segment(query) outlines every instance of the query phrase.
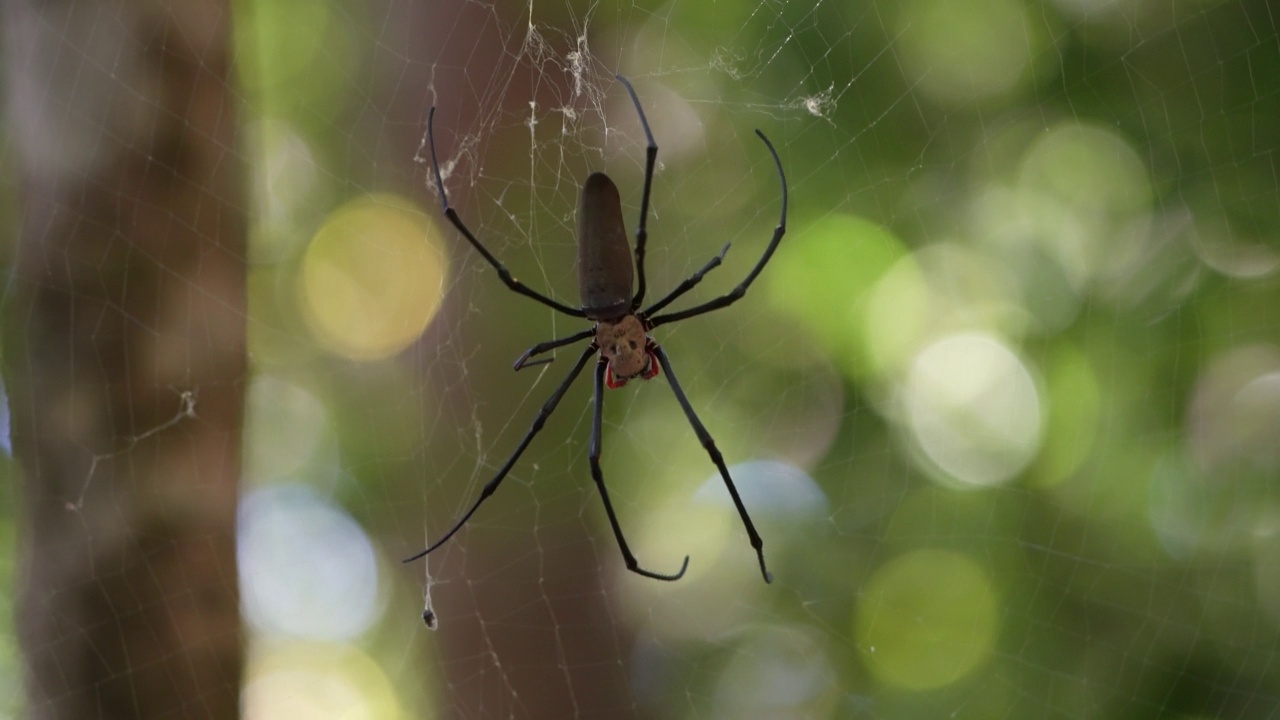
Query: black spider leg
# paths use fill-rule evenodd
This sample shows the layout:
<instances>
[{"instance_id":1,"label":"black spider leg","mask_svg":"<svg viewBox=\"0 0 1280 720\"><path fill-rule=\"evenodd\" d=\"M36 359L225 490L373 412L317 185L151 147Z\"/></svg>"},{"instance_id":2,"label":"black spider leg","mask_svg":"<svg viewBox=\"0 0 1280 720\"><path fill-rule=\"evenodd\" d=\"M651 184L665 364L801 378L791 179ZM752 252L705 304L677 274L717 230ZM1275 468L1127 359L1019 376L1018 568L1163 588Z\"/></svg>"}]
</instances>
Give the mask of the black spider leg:
<instances>
[{"instance_id":1,"label":"black spider leg","mask_svg":"<svg viewBox=\"0 0 1280 720\"><path fill-rule=\"evenodd\" d=\"M622 83L630 96L637 112L647 140L646 157L646 164L639 222L636 232L635 254L637 270L637 292L631 303L631 311L634 312L641 304L646 291L645 258L647 235L647 218L650 201L651 188L658 148L637 95L628 79L620 74L616 78Z\"/></svg>"},{"instance_id":2,"label":"black spider leg","mask_svg":"<svg viewBox=\"0 0 1280 720\"><path fill-rule=\"evenodd\" d=\"M655 344L652 348L672 389L675 396L702 445L719 471L749 536L751 546L755 549L765 583L772 583L772 575L767 569L763 553L763 540L757 531L739 494L721 454L711 436L699 419L684 393L674 373L664 350Z\"/></svg>"},{"instance_id":3,"label":"black spider leg","mask_svg":"<svg viewBox=\"0 0 1280 720\"><path fill-rule=\"evenodd\" d=\"M697 285L709 271L719 266L731 245L726 244L719 254L711 259L707 264L694 274L682 282L666 296L655 303L641 313L642 317L646 317L661 309Z\"/></svg>"},{"instance_id":4,"label":"black spider leg","mask_svg":"<svg viewBox=\"0 0 1280 720\"><path fill-rule=\"evenodd\" d=\"M523 368L552 362L553 358L546 358L530 362L531 357L547 352L554 349L575 343L587 338L595 333L595 326L573 335L536 344L525 351L514 364L513 368L516 372Z\"/></svg>"},{"instance_id":5,"label":"black spider leg","mask_svg":"<svg viewBox=\"0 0 1280 720\"><path fill-rule=\"evenodd\" d=\"M476 501L455 525L437 541L422 551L401 561L406 563L422 558L447 542L457 531L461 529L486 499L495 492L535 436L542 428L546 420L553 412L567 390L585 366L588 360L598 349L592 344L584 352L566 378L544 404L538 415L534 420L531 427L509 459L504 464L493 479L485 485Z\"/></svg>"},{"instance_id":6,"label":"black spider leg","mask_svg":"<svg viewBox=\"0 0 1280 720\"><path fill-rule=\"evenodd\" d=\"M682 566L678 572L670 575L653 572L641 568L628 546L608 494L600 465L602 424L602 411L607 363L602 357L597 364L595 375L593 422L590 443L589 460L592 476L599 491L614 534L628 570L648 578L665 581L674 581L680 579L686 572L690 556L685 556Z\"/></svg>"},{"instance_id":7,"label":"black spider leg","mask_svg":"<svg viewBox=\"0 0 1280 720\"><path fill-rule=\"evenodd\" d=\"M772 144L758 128L756 133L766 145L774 160L781 184L782 196L780 220L764 253L753 269L743 281L729 293L692 308L660 316L649 321L650 328L696 316L729 306L745 295L747 290L769 261L785 233L788 202L787 183L781 162Z\"/></svg>"},{"instance_id":8,"label":"black spider leg","mask_svg":"<svg viewBox=\"0 0 1280 720\"><path fill-rule=\"evenodd\" d=\"M570 307L548 297L530 288L512 276L510 272L495 256L490 253L461 220L455 211L449 204L438 163L433 133L434 107L429 110L428 127L428 137L430 148L433 173L444 215L497 272L500 278L509 289L517 293L533 299L546 306L573 317L586 317L584 310Z\"/></svg>"}]
</instances>

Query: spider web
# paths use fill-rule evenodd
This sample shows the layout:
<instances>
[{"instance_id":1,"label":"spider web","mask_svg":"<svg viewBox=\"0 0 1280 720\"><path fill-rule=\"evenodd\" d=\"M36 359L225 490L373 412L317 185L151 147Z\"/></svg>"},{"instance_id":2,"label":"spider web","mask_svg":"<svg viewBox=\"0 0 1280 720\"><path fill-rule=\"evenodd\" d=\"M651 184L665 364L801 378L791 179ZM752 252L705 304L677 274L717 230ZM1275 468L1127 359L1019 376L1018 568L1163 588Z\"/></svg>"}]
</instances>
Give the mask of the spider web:
<instances>
[{"instance_id":1,"label":"spider web","mask_svg":"<svg viewBox=\"0 0 1280 720\"><path fill-rule=\"evenodd\" d=\"M1280 228L1280 34L1265 0L980 0L889 3L777 2L263 2L235 5L251 187L251 354L239 559L251 645L244 708L249 717L1280 717L1280 554L1277 550L1280 324L1275 319ZM605 392L602 470L630 547L644 568L673 573L688 554L689 575L672 584L627 573L586 465L593 413L590 363L493 496L451 541L415 565L398 563L447 532L508 458L586 345L558 349L551 363L510 371L526 347L588 327L512 292L442 216L430 169L429 109L444 187L461 219L523 283L576 307L575 208L582 179L602 169L619 185L627 229L636 227L646 139L616 72L632 80L659 146L648 229L648 298L656 300L730 244L723 262L672 311L728 293L760 259L781 209L778 177L757 128L778 148L791 193L787 236L751 291L732 307L654 330L694 407L716 440L761 534L774 582L766 585L725 488L662 377ZM183 409L137 439L200 415L198 390L179 388ZM0 638L0 667L19 666L10 628Z\"/></svg>"}]
</instances>

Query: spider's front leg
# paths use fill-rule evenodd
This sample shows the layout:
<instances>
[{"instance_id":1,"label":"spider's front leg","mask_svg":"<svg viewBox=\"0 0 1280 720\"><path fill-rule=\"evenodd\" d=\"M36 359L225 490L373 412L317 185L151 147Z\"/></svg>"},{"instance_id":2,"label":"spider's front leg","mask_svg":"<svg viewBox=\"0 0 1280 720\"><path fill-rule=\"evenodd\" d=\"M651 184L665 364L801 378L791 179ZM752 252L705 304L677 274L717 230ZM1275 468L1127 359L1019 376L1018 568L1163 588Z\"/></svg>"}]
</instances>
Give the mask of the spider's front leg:
<instances>
[{"instance_id":1,"label":"spider's front leg","mask_svg":"<svg viewBox=\"0 0 1280 720\"><path fill-rule=\"evenodd\" d=\"M548 297L524 284L513 276L506 266L491 253L461 219L454 208L450 205L443 181L436 152L434 137L434 117L436 109L433 105L428 114L428 143L430 147L431 167L443 213L448 221L452 224L497 272L502 282L512 291L530 298L552 309L573 317L587 317L582 309L570 307Z\"/></svg>"},{"instance_id":2,"label":"spider's front leg","mask_svg":"<svg viewBox=\"0 0 1280 720\"><path fill-rule=\"evenodd\" d=\"M545 358L531 361L531 358L554 349L578 342L591 336L596 332L593 327L573 335L537 344L525 351L514 364L513 369L518 371L524 368L552 362L555 358Z\"/></svg>"}]
</instances>

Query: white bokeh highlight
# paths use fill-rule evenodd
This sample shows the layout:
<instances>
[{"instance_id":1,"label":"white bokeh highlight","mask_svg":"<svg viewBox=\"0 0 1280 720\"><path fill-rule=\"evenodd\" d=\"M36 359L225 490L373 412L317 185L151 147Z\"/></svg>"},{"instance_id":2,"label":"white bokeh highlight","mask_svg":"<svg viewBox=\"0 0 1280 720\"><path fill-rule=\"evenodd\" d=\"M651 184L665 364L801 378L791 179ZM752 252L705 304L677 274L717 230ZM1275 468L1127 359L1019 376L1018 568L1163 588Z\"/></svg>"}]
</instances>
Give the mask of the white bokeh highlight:
<instances>
[{"instance_id":1,"label":"white bokeh highlight","mask_svg":"<svg viewBox=\"0 0 1280 720\"><path fill-rule=\"evenodd\" d=\"M315 494L310 488L300 485L278 485L254 491L242 500L239 521L238 546L243 605L246 617L258 632L327 641L349 640L360 635L372 625L380 611L376 558L372 543L361 527L342 509Z\"/></svg>"},{"instance_id":2,"label":"white bokeh highlight","mask_svg":"<svg viewBox=\"0 0 1280 720\"><path fill-rule=\"evenodd\" d=\"M987 486L1005 483L1024 469L1040 449L1043 432L1042 397L1027 365L1004 344L989 334L969 333L945 337L923 348L915 357L903 389L906 425L913 441L930 464L946 478L967 486Z\"/></svg>"}]
</instances>

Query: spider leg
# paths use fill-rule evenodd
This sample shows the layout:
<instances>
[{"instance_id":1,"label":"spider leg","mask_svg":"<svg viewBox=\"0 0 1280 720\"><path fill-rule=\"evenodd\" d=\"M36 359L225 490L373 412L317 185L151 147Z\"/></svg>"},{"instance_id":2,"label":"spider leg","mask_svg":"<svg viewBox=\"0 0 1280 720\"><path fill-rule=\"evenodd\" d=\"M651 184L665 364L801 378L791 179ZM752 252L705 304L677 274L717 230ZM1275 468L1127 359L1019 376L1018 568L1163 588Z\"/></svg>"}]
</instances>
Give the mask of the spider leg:
<instances>
[{"instance_id":1,"label":"spider leg","mask_svg":"<svg viewBox=\"0 0 1280 720\"><path fill-rule=\"evenodd\" d=\"M530 429L521 441L512 455L504 464L493 479L484 486L480 495L471 507L452 528L439 539L424 550L401 561L406 563L422 558L447 542L457 531L461 529L486 499L495 492L535 436L542 428L546 420L550 416L569 387L582 371L591 355L597 351L593 345L586 349L566 378L544 404L538 415L534 420Z\"/></svg>"},{"instance_id":2,"label":"spider leg","mask_svg":"<svg viewBox=\"0 0 1280 720\"><path fill-rule=\"evenodd\" d=\"M578 342L591 336L596 331L593 327L570 336L536 344L523 353L514 364L513 369L518 371L525 367L549 363L555 358L546 358L530 362L530 358L551 350Z\"/></svg>"},{"instance_id":3,"label":"spider leg","mask_svg":"<svg viewBox=\"0 0 1280 720\"><path fill-rule=\"evenodd\" d=\"M642 127L647 139L645 172L639 222L636 234L635 254L637 270L637 292L632 301L631 308L633 312L641 305L646 291L646 281L644 261L647 237L647 220L652 182L658 148L653 136L637 95L628 79L619 74L617 78L624 86L631 98L638 114Z\"/></svg>"},{"instance_id":4,"label":"spider leg","mask_svg":"<svg viewBox=\"0 0 1280 720\"><path fill-rule=\"evenodd\" d=\"M697 285L709 271L720 265L730 246L726 244L719 254L711 259L704 267L682 282L670 293L643 311L641 315L645 317L661 309Z\"/></svg>"},{"instance_id":5,"label":"spider leg","mask_svg":"<svg viewBox=\"0 0 1280 720\"><path fill-rule=\"evenodd\" d=\"M674 581L679 579L685 574L690 558L685 556L682 566L678 572L670 575L653 572L641 568L629 548L609 497L600 466L602 411L606 362L602 359L597 365L595 373L593 423L590 443L589 460L592 476L598 488L614 534L628 570L648 578L666 581Z\"/></svg>"},{"instance_id":6,"label":"spider leg","mask_svg":"<svg viewBox=\"0 0 1280 720\"><path fill-rule=\"evenodd\" d=\"M462 221L449 203L440 172L434 141L433 126L435 107L429 110L428 127L428 139L430 147L433 174L445 217L457 229L497 272L501 280L510 290L535 300L550 308L574 317L585 317L585 313L580 309L570 307L548 297L528 287L513 276L510 272L495 256L490 253Z\"/></svg>"},{"instance_id":7,"label":"spider leg","mask_svg":"<svg viewBox=\"0 0 1280 720\"><path fill-rule=\"evenodd\" d=\"M753 523L724 462L723 457L711 436L697 416L682 389L672 369L665 351L659 346L654 345L653 349L677 400L701 443L720 473L748 534L751 545L756 551L763 577L766 583L772 582L772 575L767 569L762 549L763 541Z\"/></svg>"},{"instance_id":8,"label":"spider leg","mask_svg":"<svg viewBox=\"0 0 1280 720\"><path fill-rule=\"evenodd\" d=\"M772 144L758 128L756 133L766 145L775 163L782 190L781 212L779 222L763 255L745 279L729 293L692 308L660 316L649 321L649 326L652 327L689 318L729 306L745 295L747 290L768 263L785 233L788 201L787 185L781 162Z\"/></svg>"}]
</instances>

